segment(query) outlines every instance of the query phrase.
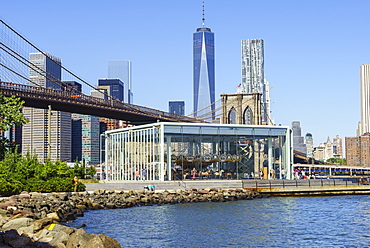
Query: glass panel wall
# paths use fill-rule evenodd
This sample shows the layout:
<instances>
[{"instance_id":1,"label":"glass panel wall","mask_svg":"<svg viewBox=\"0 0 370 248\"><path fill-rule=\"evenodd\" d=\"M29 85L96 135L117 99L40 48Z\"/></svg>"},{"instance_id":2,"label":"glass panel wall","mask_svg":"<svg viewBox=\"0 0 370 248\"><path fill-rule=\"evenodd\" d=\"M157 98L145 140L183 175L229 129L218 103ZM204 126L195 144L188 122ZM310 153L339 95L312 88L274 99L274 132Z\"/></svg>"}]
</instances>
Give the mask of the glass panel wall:
<instances>
[{"instance_id":1,"label":"glass panel wall","mask_svg":"<svg viewBox=\"0 0 370 248\"><path fill-rule=\"evenodd\" d=\"M107 180L160 180L160 164L159 157L160 159L159 127L145 128L147 129L129 130L120 132L116 132L106 135L106 170Z\"/></svg>"},{"instance_id":2,"label":"glass panel wall","mask_svg":"<svg viewBox=\"0 0 370 248\"><path fill-rule=\"evenodd\" d=\"M289 127L263 126L231 125L201 124L167 123L158 123L150 125L106 132L106 142L107 180L189 180L222 179L283 178L289 178L291 155L290 134Z\"/></svg>"}]
</instances>

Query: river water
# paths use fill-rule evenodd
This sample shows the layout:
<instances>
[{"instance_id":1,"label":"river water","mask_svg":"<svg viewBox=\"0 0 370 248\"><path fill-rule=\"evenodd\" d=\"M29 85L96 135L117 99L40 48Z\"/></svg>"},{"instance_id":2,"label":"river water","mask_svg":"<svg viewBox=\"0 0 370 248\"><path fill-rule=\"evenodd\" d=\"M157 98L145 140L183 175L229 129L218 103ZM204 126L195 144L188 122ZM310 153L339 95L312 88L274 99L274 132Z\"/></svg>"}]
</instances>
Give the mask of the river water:
<instances>
[{"instance_id":1,"label":"river water","mask_svg":"<svg viewBox=\"0 0 370 248\"><path fill-rule=\"evenodd\" d=\"M96 234L103 233L114 238L124 247L370 247L370 196L355 196L307 197L287 197L267 198L221 203L199 203L138 207L123 209L88 211L84 216L66 225L78 228L85 223L84 231Z\"/></svg>"}]
</instances>

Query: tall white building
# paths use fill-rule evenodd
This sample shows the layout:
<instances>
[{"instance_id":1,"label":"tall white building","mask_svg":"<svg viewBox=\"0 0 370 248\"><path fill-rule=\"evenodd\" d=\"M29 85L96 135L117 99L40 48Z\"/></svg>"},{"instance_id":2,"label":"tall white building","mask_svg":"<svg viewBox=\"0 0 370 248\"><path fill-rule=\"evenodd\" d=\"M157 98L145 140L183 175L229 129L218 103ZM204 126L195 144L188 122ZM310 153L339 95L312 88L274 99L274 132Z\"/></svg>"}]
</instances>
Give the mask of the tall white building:
<instances>
[{"instance_id":1,"label":"tall white building","mask_svg":"<svg viewBox=\"0 0 370 248\"><path fill-rule=\"evenodd\" d=\"M363 64L360 68L360 90L361 112L361 128L359 128L361 134L359 135L363 135L365 133L370 133L370 64Z\"/></svg>"},{"instance_id":2,"label":"tall white building","mask_svg":"<svg viewBox=\"0 0 370 248\"><path fill-rule=\"evenodd\" d=\"M22 154L29 152L33 154L36 154L40 162L44 162L49 156L52 161L58 160L67 161L71 159L71 114L58 111L51 111L51 115L49 115L48 110L25 107L24 106L23 111L25 117L30 120L29 123L25 124L22 129ZM32 67L30 71L30 78L33 84L48 88L52 88L60 90L61 72L61 59L48 55L48 57L40 53L32 53L30 56L30 62Z\"/></svg>"},{"instance_id":3,"label":"tall white building","mask_svg":"<svg viewBox=\"0 0 370 248\"><path fill-rule=\"evenodd\" d=\"M109 61L108 62L108 78L111 79L120 79L124 84L124 102L132 104L133 102L132 81L132 65L131 61L115 60L111 60Z\"/></svg>"},{"instance_id":4,"label":"tall white building","mask_svg":"<svg viewBox=\"0 0 370 248\"><path fill-rule=\"evenodd\" d=\"M241 93L262 93L261 105L262 121L265 124L270 124L270 109L269 88L268 83L265 79L264 70L264 44L262 39L247 39L242 41L242 76Z\"/></svg>"}]
</instances>

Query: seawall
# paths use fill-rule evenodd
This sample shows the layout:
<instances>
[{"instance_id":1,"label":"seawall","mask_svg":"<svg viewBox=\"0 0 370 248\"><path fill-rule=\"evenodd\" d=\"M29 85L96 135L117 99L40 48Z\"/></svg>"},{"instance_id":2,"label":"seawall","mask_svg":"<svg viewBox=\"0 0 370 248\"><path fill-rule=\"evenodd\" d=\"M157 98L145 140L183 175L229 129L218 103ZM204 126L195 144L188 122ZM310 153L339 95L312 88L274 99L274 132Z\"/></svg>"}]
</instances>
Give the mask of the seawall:
<instances>
[{"instance_id":1,"label":"seawall","mask_svg":"<svg viewBox=\"0 0 370 248\"><path fill-rule=\"evenodd\" d=\"M284 180L196 180L174 181L166 181L162 182L156 181L112 181L96 183L86 184L86 191L92 191L100 189L111 190L122 190L126 191L131 189L138 190L142 190L147 185L154 185L157 192L160 192L166 190L189 189L193 188L202 189L208 188L223 189L246 189L256 191L263 195L276 196L296 196L331 195L360 194L370 194L370 185L360 185L357 178L337 179L328 179L323 179Z\"/></svg>"}]
</instances>

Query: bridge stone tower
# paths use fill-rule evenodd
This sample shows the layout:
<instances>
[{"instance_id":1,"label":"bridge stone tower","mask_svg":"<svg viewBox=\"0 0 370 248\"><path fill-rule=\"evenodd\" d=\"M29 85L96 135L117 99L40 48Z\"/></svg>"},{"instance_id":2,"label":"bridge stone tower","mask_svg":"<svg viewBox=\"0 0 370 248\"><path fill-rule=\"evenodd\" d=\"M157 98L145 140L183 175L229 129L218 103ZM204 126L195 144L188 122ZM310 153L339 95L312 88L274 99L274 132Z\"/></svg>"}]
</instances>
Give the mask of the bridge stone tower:
<instances>
[{"instance_id":1,"label":"bridge stone tower","mask_svg":"<svg viewBox=\"0 0 370 248\"><path fill-rule=\"evenodd\" d=\"M221 94L222 104L222 124L234 124L257 125L262 125L261 102L262 93L241 93L239 92L235 94ZM262 139L254 139L249 142L248 145L240 146L238 153L243 156L238 166L239 173L253 173L257 178L261 171L264 172L265 179L268 173L266 165L267 165L267 147L266 140Z\"/></svg>"},{"instance_id":2,"label":"bridge stone tower","mask_svg":"<svg viewBox=\"0 0 370 248\"><path fill-rule=\"evenodd\" d=\"M257 125L262 125L261 104L261 99L262 93L237 93L235 94L221 94L222 104L222 124L236 124Z\"/></svg>"}]
</instances>

